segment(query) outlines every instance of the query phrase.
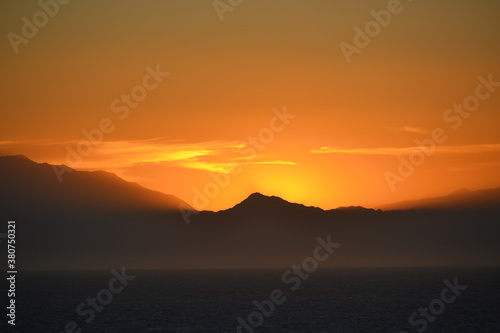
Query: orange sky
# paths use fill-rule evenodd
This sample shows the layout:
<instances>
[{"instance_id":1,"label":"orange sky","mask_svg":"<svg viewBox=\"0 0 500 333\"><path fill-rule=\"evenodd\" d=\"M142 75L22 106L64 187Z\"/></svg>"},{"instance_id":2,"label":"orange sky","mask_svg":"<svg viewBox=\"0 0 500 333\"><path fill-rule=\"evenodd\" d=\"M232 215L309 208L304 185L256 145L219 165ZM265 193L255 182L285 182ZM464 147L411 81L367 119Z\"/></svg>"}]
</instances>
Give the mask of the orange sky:
<instances>
[{"instance_id":1,"label":"orange sky","mask_svg":"<svg viewBox=\"0 0 500 333\"><path fill-rule=\"evenodd\" d=\"M312 0L247 1L225 13L222 22L210 1L89 1L62 4L57 13L15 52L8 33L22 34L23 15L30 19L41 9L36 1L0 3L2 61L0 143L0 154L23 154L36 161L68 165L83 170L104 169L149 188L176 195L199 209L227 209L254 191L328 209L343 205L374 205L401 200L440 195L462 188L475 189L500 186L500 86L485 87L478 78L500 82L500 3L496 1L401 1L401 11L348 63L339 45L343 42L354 45L355 29L374 19L370 12L387 9L387 1L356 2ZM78 151L78 144L87 137L81 131L101 131L87 156L67 159L68 149ZM442 128L435 151L423 157L415 151L415 140L429 140L435 128ZM402 155L407 160L410 154L420 163L412 173L395 182ZM477 109L462 116L447 110L467 99L471 104L479 91ZM141 101L122 102L123 95L133 92ZM285 110L291 118L279 120Z\"/></svg>"}]
</instances>

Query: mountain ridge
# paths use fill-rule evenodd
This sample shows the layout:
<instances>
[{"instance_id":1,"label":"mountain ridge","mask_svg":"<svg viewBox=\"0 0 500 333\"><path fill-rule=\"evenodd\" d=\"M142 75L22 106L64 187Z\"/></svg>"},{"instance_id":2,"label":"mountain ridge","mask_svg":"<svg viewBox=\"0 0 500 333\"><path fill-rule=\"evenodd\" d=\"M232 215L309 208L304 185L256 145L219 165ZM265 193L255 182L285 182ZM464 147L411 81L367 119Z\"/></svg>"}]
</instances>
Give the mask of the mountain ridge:
<instances>
[{"instance_id":1,"label":"mountain ridge","mask_svg":"<svg viewBox=\"0 0 500 333\"><path fill-rule=\"evenodd\" d=\"M232 207L217 212L224 212L232 210L267 209L277 209L287 206L297 209L304 208L311 210L332 211L356 211L380 210L387 211L396 210L449 209L493 209L500 208L500 187L473 191L464 188L439 197L431 197L388 203L369 208L361 206L343 206L327 210L314 206L307 206L300 203L291 202L277 196L264 194L257 192L251 194L246 198ZM46 172L48 168L65 168L67 171L64 177L69 179L69 182L73 182L74 178L81 178L105 181L109 184L113 183L122 186L129 190L134 189L148 194L146 196L151 198L156 196L153 201L161 207L161 201L170 202L169 208L176 211L180 206L187 210L197 210L174 195L148 189L135 182L126 181L113 173L102 170L88 171L77 170L65 165L54 165L47 163L38 163L23 155L11 155L9 156L0 156L0 171L13 174L13 170L5 170L1 169L7 163L19 163L37 170L37 166L46 168L45 175L49 180L51 176L57 180L57 174L50 175ZM64 179L61 183L68 182Z\"/></svg>"},{"instance_id":2,"label":"mountain ridge","mask_svg":"<svg viewBox=\"0 0 500 333\"><path fill-rule=\"evenodd\" d=\"M63 179L58 179L54 169L62 166L57 166L46 163L38 163L22 155L13 156L0 156L0 185L3 191L0 195L4 203L11 203L18 207L24 202L34 199L32 203L60 208L77 206L80 201L86 204L88 209L97 209L102 210L107 208L124 209L128 207L147 210L152 209L177 211L180 206L190 210L195 209L175 196L152 190L143 187L137 183L127 181L112 173L100 170L94 171L79 171L63 165L68 170Z\"/></svg>"},{"instance_id":3,"label":"mountain ridge","mask_svg":"<svg viewBox=\"0 0 500 333\"><path fill-rule=\"evenodd\" d=\"M190 213L191 223L187 224L183 216L177 209L180 201L169 202L171 196L146 189L135 183L127 182L115 175L105 172L73 171L65 175L63 182L59 182L52 165L37 163L22 157L0 157L0 208L1 220L18 220L16 234L20 245L17 254L25 269L108 269L125 266L141 269L275 268L289 266L310 255L318 237L331 237L332 241L343 244L333 260L325 263L325 267L484 265L500 265L500 245L497 240L500 229L500 210L488 211L446 209L437 211L421 210L382 211L359 207L341 207L327 211L290 202L278 197L254 193L232 208L220 212L203 211Z\"/></svg>"},{"instance_id":4,"label":"mountain ridge","mask_svg":"<svg viewBox=\"0 0 500 333\"><path fill-rule=\"evenodd\" d=\"M467 209L474 209L478 210L491 209L500 209L500 186L495 188L482 189L473 191L468 189L462 189L452 192L448 195L412 200L408 200L376 206L376 207L385 211L392 210L413 210L432 209L436 210L449 209L456 209L460 210Z\"/></svg>"}]
</instances>

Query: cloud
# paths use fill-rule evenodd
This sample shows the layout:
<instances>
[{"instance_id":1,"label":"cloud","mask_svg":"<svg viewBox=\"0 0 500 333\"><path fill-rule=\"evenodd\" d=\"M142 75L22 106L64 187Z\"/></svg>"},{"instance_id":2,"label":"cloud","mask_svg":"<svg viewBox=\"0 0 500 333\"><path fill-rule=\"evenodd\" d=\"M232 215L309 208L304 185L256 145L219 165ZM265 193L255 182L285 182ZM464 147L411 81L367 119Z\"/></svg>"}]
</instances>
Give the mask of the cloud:
<instances>
[{"instance_id":1,"label":"cloud","mask_svg":"<svg viewBox=\"0 0 500 333\"><path fill-rule=\"evenodd\" d=\"M404 126L402 127L385 127L388 129L393 131L404 132L419 134L429 133L428 132L428 131L424 129L418 127Z\"/></svg>"},{"instance_id":2,"label":"cloud","mask_svg":"<svg viewBox=\"0 0 500 333\"><path fill-rule=\"evenodd\" d=\"M192 143L188 143L180 141L168 142L161 138L148 140L136 141L114 141L106 142L95 147L93 153L82 161L80 168L95 169L121 168L149 164L165 164L193 169L198 169L224 173L228 173L235 165L264 164L294 165L294 162L278 160L266 155L260 155L254 158L250 156L243 156L240 150L248 146L244 143L233 141L215 141Z\"/></svg>"},{"instance_id":3,"label":"cloud","mask_svg":"<svg viewBox=\"0 0 500 333\"><path fill-rule=\"evenodd\" d=\"M296 165L296 163L277 159L272 156L261 154L255 156L243 155L241 148L247 148L248 144L237 141L211 141L190 143L182 140L168 140L162 137L142 140L107 141L92 147L91 153L87 156L81 156L77 153L79 140L55 142L51 141L0 141L0 145L8 154L19 153L32 156L34 151L41 151L50 152L50 164L64 164L73 168L93 170L100 169L116 169L151 164L165 164L192 169L198 169L224 173L228 173L235 164L242 165L262 165L266 164L283 165ZM67 159L68 149L73 151L71 159Z\"/></svg>"},{"instance_id":4,"label":"cloud","mask_svg":"<svg viewBox=\"0 0 500 333\"><path fill-rule=\"evenodd\" d=\"M277 161L257 161L250 163L253 164L271 164L288 165L298 165L298 163L287 161L275 160Z\"/></svg>"},{"instance_id":5,"label":"cloud","mask_svg":"<svg viewBox=\"0 0 500 333\"><path fill-rule=\"evenodd\" d=\"M347 154L370 155L396 155L407 154L417 149L422 149L418 146L412 146L408 147L395 147L373 148L342 149L341 148L323 147L319 149L311 150L311 153L320 154ZM470 154L477 153L500 152L500 144L477 144L473 145L449 146L436 146L434 154Z\"/></svg>"},{"instance_id":6,"label":"cloud","mask_svg":"<svg viewBox=\"0 0 500 333\"><path fill-rule=\"evenodd\" d=\"M162 142L158 140L150 141L114 141L106 142L96 147L94 154L98 157L104 157L122 164L153 163L180 161L194 159L206 156L222 155L236 152L245 146L235 142L215 142L193 143L176 143Z\"/></svg>"}]
</instances>

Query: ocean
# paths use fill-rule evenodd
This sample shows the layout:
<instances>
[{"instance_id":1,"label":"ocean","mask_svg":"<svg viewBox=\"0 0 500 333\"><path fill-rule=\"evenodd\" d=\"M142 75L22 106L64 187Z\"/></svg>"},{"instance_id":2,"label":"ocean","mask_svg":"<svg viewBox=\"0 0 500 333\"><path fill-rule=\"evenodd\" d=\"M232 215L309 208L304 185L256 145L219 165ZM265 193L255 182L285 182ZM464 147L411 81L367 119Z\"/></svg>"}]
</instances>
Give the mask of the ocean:
<instances>
[{"instance_id":1,"label":"ocean","mask_svg":"<svg viewBox=\"0 0 500 333\"><path fill-rule=\"evenodd\" d=\"M288 275L286 280L282 277L285 270L214 270L166 271L124 270L128 278L117 279L123 273L118 266L114 274L110 271L36 272L18 272L16 284L16 326L8 325L6 315L2 315L1 332L69 332L73 333L86 332L139 332L144 333L179 332L290 332L371 333L432 332L447 333L500 332L500 268L408 268L320 269L306 276ZM408 321L413 314L413 325ZM456 282L460 287L450 288Z\"/></svg>"}]
</instances>

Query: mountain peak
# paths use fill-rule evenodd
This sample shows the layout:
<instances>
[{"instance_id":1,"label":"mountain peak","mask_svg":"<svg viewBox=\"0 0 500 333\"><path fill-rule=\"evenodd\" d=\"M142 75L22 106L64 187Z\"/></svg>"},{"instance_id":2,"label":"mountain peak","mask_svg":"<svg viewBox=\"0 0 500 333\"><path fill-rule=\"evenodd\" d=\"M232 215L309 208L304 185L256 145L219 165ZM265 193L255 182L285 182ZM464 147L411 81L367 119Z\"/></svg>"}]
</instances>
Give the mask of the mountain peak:
<instances>
[{"instance_id":1,"label":"mountain peak","mask_svg":"<svg viewBox=\"0 0 500 333\"><path fill-rule=\"evenodd\" d=\"M259 200L261 199L274 197L276 196L267 196L259 192L255 192L251 194L244 200Z\"/></svg>"},{"instance_id":2,"label":"mountain peak","mask_svg":"<svg viewBox=\"0 0 500 333\"><path fill-rule=\"evenodd\" d=\"M249 198L256 197L264 197L266 196L259 192L255 192L251 194L247 197Z\"/></svg>"},{"instance_id":3,"label":"mountain peak","mask_svg":"<svg viewBox=\"0 0 500 333\"><path fill-rule=\"evenodd\" d=\"M232 209L236 208L237 209L246 209L255 210L266 209L266 210L271 208L282 207L286 205L293 205L285 200L279 197L275 196L268 196L258 192L256 192L249 195L246 199L239 203L235 205Z\"/></svg>"},{"instance_id":4,"label":"mountain peak","mask_svg":"<svg viewBox=\"0 0 500 333\"><path fill-rule=\"evenodd\" d=\"M284 202L288 203L287 201L279 197L275 196L268 196L260 193L260 192L257 192L250 194L247 198L240 203L243 204L243 203L250 204L256 204L268 202L272 202L275 203L280 202Z\"/></svg>"},{"instance_id":5,"label":"mountain peak","mask_svg":"<svg viewBox=\"0 0 500 333\"><path fill-rule=\"evenodd\" d=\"M228 210L229 211L236 209L237 211L241 210L246 211L286 211L290 209L297 210L297 209L301 210L305 209L307 210L311 209L316 210L321 210L320 208L314 207L309 207L302 204L294 203L285 200L280 197L276 196L268 196L258 192L255 192L250 195L244 200Z\"/></svg>"}]
</instances>

